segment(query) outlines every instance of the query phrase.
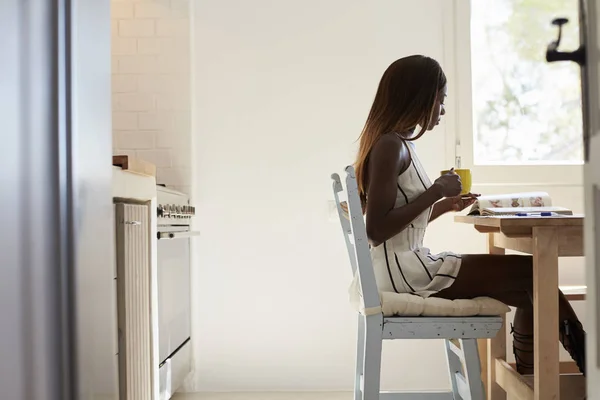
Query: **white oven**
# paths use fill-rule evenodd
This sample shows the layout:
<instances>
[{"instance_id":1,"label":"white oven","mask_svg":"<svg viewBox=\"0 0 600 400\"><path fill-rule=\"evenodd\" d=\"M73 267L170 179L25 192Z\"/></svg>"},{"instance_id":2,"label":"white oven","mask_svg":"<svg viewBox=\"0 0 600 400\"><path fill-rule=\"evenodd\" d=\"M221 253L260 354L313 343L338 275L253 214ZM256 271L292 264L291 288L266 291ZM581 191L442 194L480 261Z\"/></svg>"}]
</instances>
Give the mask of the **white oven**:
<instances>
[{"instance_id":1,"label":"white oven","mask_svg":"<svg viewBox=\"0 0 600 400\"><path fill-rule=\"evenodd\" d=\"M191 337L191 318L190 305L191 299L190 276L190 252L191 239L199 234L191 230L190 221L195 212L194 207L189 206L189 198L185 194L158 186L157 193L158 208L157 213L157 249L158 323L160 400L168 400L180 386L192 368Z\"/></svg>"}]
</instances>

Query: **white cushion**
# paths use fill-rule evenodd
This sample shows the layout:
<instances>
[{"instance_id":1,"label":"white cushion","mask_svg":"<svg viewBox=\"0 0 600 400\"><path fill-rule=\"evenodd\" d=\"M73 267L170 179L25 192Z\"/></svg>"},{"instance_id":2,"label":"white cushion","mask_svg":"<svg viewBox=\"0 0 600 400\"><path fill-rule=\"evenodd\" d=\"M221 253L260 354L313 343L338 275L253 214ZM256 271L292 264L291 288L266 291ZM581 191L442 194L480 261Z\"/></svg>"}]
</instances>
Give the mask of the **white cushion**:
<instances>
[{"instance_id":1,"label":"white cushion","mask_svg":"<svg viewBox=\"0 0 600 400\"><path fill-rule=\"evenodd\" d=\"M435 297L424 298L420 296L402 293L384 292L380 294L382 312L384 316L418 316L441 317L493 316L506 314L510 308L498 300L486 297L480 297L472 299L449 300Z\"/></svg>"},{"instance_id":2,"label":"white cushion","mask_svg":"<svg viewBox=\"0 0 600 400\"><path fill-rule=\"evenodd\" d=\"M358 279L354 279L349 291L351 302L356 310L365 315L369 315L382 312L385 317L399 316L408 317L422 316L433 317L457 317L480 316L491 316L504 315L510 310L508 306L497 300L487 297L480 297L472 299L449 300L435 297L424 298L420 296L404 293L384 292L380 292L381 309L369 309L365 310L363 301L358 284Z\"/></svg>"}]
</instances>

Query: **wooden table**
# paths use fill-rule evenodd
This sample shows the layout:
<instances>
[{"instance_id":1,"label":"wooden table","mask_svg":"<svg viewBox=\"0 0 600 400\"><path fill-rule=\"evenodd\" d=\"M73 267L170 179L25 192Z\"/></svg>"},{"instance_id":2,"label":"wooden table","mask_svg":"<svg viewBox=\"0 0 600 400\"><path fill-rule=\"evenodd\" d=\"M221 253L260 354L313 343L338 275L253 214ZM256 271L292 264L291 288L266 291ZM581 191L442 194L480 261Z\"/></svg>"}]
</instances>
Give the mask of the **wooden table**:
<instances>
[{"instance_id":1,"label":"wooden table","mask_svg":"<svg viewBox=\"0 0 600 400\"><path fill-rule=\"evenodd\" d=\"M479 343L480 355L488 400L506 400L507 392L510 399L560 400L561 379L559 358L558 279L558 257L583 256L583 215L554 217L493 217L455 216L455 222L472 224L477 231L488 234L488 250L490 254L505 254L505 250L513 250L533 255L534 336L535 367L534 371L533 384L516 372L506 361L506 329L501 330L496 337ZM570 376L562 385L573 380Z\"/></svg>"}]
</instances>

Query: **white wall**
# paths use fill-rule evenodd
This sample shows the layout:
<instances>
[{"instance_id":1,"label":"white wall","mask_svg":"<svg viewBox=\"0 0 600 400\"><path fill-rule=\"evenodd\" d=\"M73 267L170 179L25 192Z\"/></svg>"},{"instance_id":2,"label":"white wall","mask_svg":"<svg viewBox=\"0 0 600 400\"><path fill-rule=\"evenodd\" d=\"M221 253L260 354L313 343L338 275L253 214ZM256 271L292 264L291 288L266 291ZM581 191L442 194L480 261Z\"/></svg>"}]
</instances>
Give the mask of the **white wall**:
<instances>
[{"instance_id":1,"label":"white wall","mask_svg":"<svg viewBox=\"0 0 600 400\"><path fill-rule=\"evenodd\" d=\"M365 120L380 77L386 67L397 58L416 53L430 55L444 64L447 53L448 2L443 0L397 1L328 0L282 1L206 0L196 3L194 44L195 64L192 193L199 213L197 226L203 233L195 250L193 277L193 337L197 371L186 387L190 391L315 390L351 390L353 378L356 318L347 301L347 289L351 276L338 223L329 221L328 201L331 197L330 174L353 162L357 138ZM449 388L441 342L387 342L384 348L383 387L390 389ZM427 237L433 250L449 249L460 252L485 252L485 239L466 226L456 226L448 217L433 225ZM421 158L432 177L453 162L445 157L451 124L447 122L418 142ZM581 193L570 196L561 188L552 193L568 206L580 207ZM455 110L448 106L448 117Z\"/></svg>"},{"instance_id":2,"label":"white wall","mask_svg":"<svg viewBox=\"0 0 600 400\"><path fill-rule=\"evenodd\" d=\"M271 389L350 390L353 374L356 321L347 301L347 290L351 277L339 225L328 220L328 200L332 197L329 175L353 161L356 140L364 122L380 76L389 63L402 56L422 52L443 61L442 0L416 2L344 0L275 1L209 0L196 4L195 113L193 196L200 214L198 219L203 235L199 241L194 268L193 334L197 371L189 390L254 390ZM386 346L384 386L444 388L448 386L441 344L403 342ZM435 154L444 152L444 125L421 141L433 153L423 160L433 173L447 164ZM415 358L433 361L427 370L414 368Z\"/></svg>"},{"instance_id":3,"label":"white wall","mask_svg":"<svg viewBox=\"0 0 600 400\"><path fill-rule=\"evenodd\" d=\"M190 147L191 121L191 93L190 0L111 0L112 44L113 153L131 155L150 162L157 166L157 182L186 192L190 190L190 177L191 155Z\"/></svg>"}]
</instances>

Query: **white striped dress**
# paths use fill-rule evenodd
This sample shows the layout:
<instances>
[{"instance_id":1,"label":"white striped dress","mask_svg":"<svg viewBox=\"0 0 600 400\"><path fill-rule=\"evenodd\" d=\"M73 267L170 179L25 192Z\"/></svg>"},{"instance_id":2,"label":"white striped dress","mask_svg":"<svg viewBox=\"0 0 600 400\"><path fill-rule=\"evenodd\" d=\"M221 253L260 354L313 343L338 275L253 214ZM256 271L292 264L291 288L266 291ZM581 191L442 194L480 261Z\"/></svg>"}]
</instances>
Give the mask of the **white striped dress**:
<instances>
[{"instance_id":1,"label":"white striped dress","mask_svg":"<svg viewBox=\"0 0 600 400\"><path fill-rule=\"evenodd\" d=\"M412 293L424 297L428 297L433 294L452 285L459 271L461 263L460 255L449 252L431 254L430 250L423 246L423 240L432 210L431 207L425 210L402 231L378 246L371 249L371 253L376 280L380 292ZM395 209L413 201L432 185L417 156L412 142L405 142L412 158L409 168L398 176Z\"/></svg>"}]
</instances>

